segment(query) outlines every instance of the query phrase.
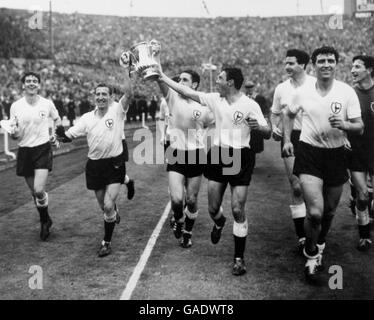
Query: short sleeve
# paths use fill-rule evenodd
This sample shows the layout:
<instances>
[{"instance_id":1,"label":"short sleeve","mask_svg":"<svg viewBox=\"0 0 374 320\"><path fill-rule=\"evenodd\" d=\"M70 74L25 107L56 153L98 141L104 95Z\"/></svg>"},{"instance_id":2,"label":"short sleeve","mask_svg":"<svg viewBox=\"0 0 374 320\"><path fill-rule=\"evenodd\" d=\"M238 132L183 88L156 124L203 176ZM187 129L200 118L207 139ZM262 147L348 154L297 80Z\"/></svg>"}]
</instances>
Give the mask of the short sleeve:
<instances>
[{"instance_id":1,"label":"short sleeve","mask_svg":"<svg viewBox=\"0 0 374 320\"><path fill-rule=\"evenodd\" d=\"M217 101L219 98L219 93L207 93L199 92L199 94L198 94L200 99L201 105L208 107L210 110L214 112L215 109L218 104Z\"/></svg>"},{"instance_id":2,"label":"short sleeve","mask_svg":"<svg viewBox=\"0 0 374 320\"><path fill-rule=\"evenodd\" d=\"M267 126L268 124L264 116L258 103L254 101L251 101L252 105L252 110L250 116L255 118L260 126Z\"/></svg>"},{"instance_id":3,"label":"short sleeve","mask_svg":"<svg viewBox=\"0 0 374 320\"><path fill-rule=\"evenodd\" d=\"M74 126L68 129L68 133L74 138L80 137L81 136L85 136L87 133L86 127L87 127L86 123L87 121L88 113L87 113L82 116L82 117L78 119Z\"/></svg>"},{"instance_id":4,"label":"short sleeve","mask_svg":"<svg viewBox=\"0 0 374 320\"><path fill-rule=\"evenodd\" d=\"M349 93L348 99L347 110L347 115L348 119L352 119L361 117L361 112L360 103L357 95L355 91L351 88L349 89L351 89Z\"/></svg>"},{"instance_id":5,"label":"short sleeve","mask_svg":"<svg viewBox=\"0 0 374 320\"><path fill-rule=\"evenodd\" d=\"M50 119L51 117L54 121L55 120L60 117L57 109L52 101L50 101Z\"/></svg>"},{"instance_id":6,"label":"short sleeve","mask_svg":"<svg viewBox=\"0 0 374 320\"><path fill-rule=\"evenodd\" d=\"M278 114L282 113L281 101L280 86L278 85L275 90L273 99L273 103L271 108L271 112L274 114Z\"/></svg>"}]
</instances>

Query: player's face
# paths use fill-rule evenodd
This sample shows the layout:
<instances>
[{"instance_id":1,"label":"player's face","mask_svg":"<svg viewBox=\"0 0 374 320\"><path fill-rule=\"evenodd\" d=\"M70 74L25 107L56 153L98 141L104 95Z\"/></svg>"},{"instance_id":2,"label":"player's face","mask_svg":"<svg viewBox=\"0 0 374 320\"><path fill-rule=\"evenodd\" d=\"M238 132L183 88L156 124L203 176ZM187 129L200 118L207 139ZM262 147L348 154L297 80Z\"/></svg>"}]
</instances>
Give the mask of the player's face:
<instances>
[{"instance_id":1,"label":"player's face","mask_svg":"<svg viewBox=\"0 0 374 320\"><path fill-rule=\"evenodd\" d=\"M223 71L217 76L216 83L216 88L218 92L219 92L221 97L225 97L228 91L228 85L227 76L225 71Z\"/></svg>"},{"instance_id":2,"label":"player's face","mask_svg":"<svg viewBox=\"0 0 374 320\"><path fill-rule=\"evenodd\" d=\"M109 106L110 98L109 88L105 87L100 87L96 89L95 94L95 100L96 104L99 109L107 108Z\"/></svg>"},{"instance_id":3,"label":"player's face","mask_svg":"<svg viewBox=\"0 0 374 320\"><path fill-rule=\"evenodd\" d=\"M252 87L245 87L245 89L246 95L251 96L253 95L254 91L254 86Z\"/></svg>"},{"instance_id":4,"label":"player's face","mask_svg":"<svg viewBox=\"0 0 374 320\"><path fill-rule=\"evenodd\" d=\"M36 95L38 92L40 88L40 84L38 78L32 75L25 77L24 85L23 86L25 90L26 94L31 95Z\"/></svg>"},{"instance_id":5,"label":"player's face","mask_svg":"<svg viewBox=\"0 0 374 320\"><path fill-rule=\"evenodd\" d=\"M366 68L363 61L358 59L356 60L355 60L352 66L351 73L353 77L353 82L356 84L371 77L370 72L370 70L366 69Z\"/></svg>"},{"instance_id":6,"label":"player's face","mask_svg":"<svg viewBox=\"0 0 374 320\"><path fill-rule=\"evenodd\" d=\"M303 65L298 64L296 57L286 57L285 64L285 70L288 76L291 77L296 76L294 75L298 74L303 71Z\"/></svg>"},{"instance_id":7,"label":"player's face","mask_svg":"<svg viewBox=\"0 0 374 320\"><path fill-rule=\"evenodd\" d=\"M315 68L316 76L317 78L322 80L326 80L330 79L334 77L337 63L334 54L320 54L316 57L316 61L314 66Z\"/></svg>"},{"instance_id":8,"label":"player's face","mask_svg":"<svg viewBox=\"0 0 374 320\"><path fill-rule=\"evenodd\" d=\"M188 73L181 73L180 77L179 78L179 83L190 88L194 89L191 75Z\"/></svg>"}]
</instances>

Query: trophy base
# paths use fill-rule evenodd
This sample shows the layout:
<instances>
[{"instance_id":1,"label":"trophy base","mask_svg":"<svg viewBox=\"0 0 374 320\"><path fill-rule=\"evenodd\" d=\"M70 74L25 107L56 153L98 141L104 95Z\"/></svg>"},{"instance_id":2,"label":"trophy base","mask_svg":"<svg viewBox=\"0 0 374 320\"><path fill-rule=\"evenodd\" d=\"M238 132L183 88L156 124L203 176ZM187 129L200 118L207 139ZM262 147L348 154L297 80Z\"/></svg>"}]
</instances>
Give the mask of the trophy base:
<instances>
[{"instance_id":1,"label":"trophy base","mask_svg":"<svg viewBox=\"0 0 374 320\"><path fill-rule=\"evenodd\" d=\"M143 79L147 81L157 80L159 78L159 74L156 70L155 72L155 66L151 66L149 67L143 71L141 75L142 75Z\"/></svg>"},{"instance_id":2,"label":"trophy base","mask_svg":"<svg viewBox=\"0 0 374 320\"><path fill-rule=\"evenodd\" d=\"M153 81L158 80L159 76L159 74L157 73L150 73L148 74L143 77L145 79L143 80L149 81Z\"/></svg>"}]
</instances>

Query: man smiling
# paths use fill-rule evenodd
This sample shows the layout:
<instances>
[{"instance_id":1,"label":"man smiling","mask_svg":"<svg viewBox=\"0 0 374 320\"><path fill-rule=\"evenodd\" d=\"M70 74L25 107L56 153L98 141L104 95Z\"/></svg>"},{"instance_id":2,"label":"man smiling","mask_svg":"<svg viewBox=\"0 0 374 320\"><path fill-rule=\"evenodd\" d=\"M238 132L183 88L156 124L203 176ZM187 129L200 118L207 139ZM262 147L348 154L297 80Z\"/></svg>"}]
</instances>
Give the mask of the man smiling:
<instances>
[{"instance_id":1,"label":"man smiling","mask_svg":"<svg viewBox=\"0 0 374 320\"><path fill-rule=\"evenodd\" d=\"M39 74L32 72L28 72L22 78L24 93L24 97L13 103L10 110L10 118L14 125L14 131L11 135L13 139L18 139L19 150L17 157L17 176L23 176L30 190L40 216L41 228L40 237L43 242L49 237L52 224L52 220L49 214L48 209L49 202L46 187L49 172L52 171L52 164L53 158L50 140L55 137L50 137L49 130L49 117L53 120L56 125L61 125L61 120L57 110L52 101L45 99L38 94L41 86L41 79Z\"/></svg>"},{"instance_id":2,"label":"man smiling","mask_svg":"<svg viewBox=\"0 0 374 320\"><path fill-rule=\"evenodd\" d=\"M359 241L357 249L361 251L366 251L371 247L370 230L370 222L368 210L369 203L369 199L367 183L367 174L373 182L374 175L374 82L373 78L374 74L374 58L370 56L358 55L353 58L353 63L351 71L353 78L354 88L359 98L361 109L363 122L365 127L364 132L362 136L348 135L352 150L349 153L349 167L351 174L351 179L356 191L356 215L359 232Z\"/></svg>"},{"instance_id":3,"label":"man smiling","mask_svg":"<svg viewBox=\"0 0 374 320\"><path fill-rule=\"evenodd\" d=\"M130 82L128 70L125 70L125 85L124 90L125 94L117 104L111 100L112 92L112 88L104 83L97 85L95 92L95 97L96 107L93 111L86 113L78 120L76 124L65 133L63 127L57 128L56 133L63 142L70 142L71 140L81 136L87 136L87 141L89 149L88 154L88 159L86 167L86 179L87 189L94 191L99 205L104 214L104 228L105 234L98 253L99 258L111 254L111 241L115 225L120 220L116 204L116 200L120 191L120 187L124 180L126 172L123 151L122 139L124 130L124 121L132 96L131 82ZM129 55L126 53L123 59L128 69L129 63Z\"/></svg>"},{"instance_id":4,"label":"man smiling","mask_svg":"<svg viewBox=\"0 0 374 320\"><path fill-rule=\"evenodd\" d=\"M284 139L283 153L287 156L292 156L294 152L291 136L293 121L297 113L302 109L302 125L299 145L294 167L294 174L299 177L307 210L305 225L306 239L304 251L307 261L304 269L307 282L319 283L318 271L322 270L322 254L325 247L326 238L342 193L344 183L348 180L344 146L345 142L345 131L354 134L361 134L363 130L360 107L357 95L349 85L335 79L336 66L339 60L339 53L333 47L322 47L315 50L312 55L312 61L317 78L316 82L298 89L294 96L285 118Z\"/></svg>"},{"instance_id":5,"label":"man smiling","mask_svg":"<svg viewBox=\"0 0 374 320\"><path fill-rule=\"evenodd\" d=\"M209 152L207 169L205 175L208 180L208 201L209 213L215 224L211 232L211 240L214 245L219 242L226 220L221 208L223 197L228 184L231 188L231 203L234 220L233 230L235 250L232 274L236 276L243 275L246 271L244 256L248 227L248 223L245 211L245 205L254 165L254 154L249 145L252 130L258 131L265 137L270 137L271 132L258 104L253 100L244 95L240 90L244 81L242 71L237 68L224 68L217 78L216 83L217 93L203 93L174 82L160 71L160 77L159 81L164 83L177 92L207 107L213 112L216 123L213 146ZM233 158L230 164L224 158L228 155ZM227 168L233 168L236 172L229 173Z\"/></svg>"}]
</instances>

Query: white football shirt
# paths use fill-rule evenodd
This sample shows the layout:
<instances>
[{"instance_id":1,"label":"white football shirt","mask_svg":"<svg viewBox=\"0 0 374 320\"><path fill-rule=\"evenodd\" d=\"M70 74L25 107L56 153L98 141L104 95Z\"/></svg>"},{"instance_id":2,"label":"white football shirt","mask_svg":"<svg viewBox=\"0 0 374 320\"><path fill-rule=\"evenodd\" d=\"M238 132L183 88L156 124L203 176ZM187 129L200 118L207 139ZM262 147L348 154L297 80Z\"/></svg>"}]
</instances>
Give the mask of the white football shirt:
<instances>
[{"instance_id":1,"label":"white football shirt","mask_svg":"<svg viewBox=\"0 0 374 320\"><path fill-rule=\"evenodd\" d=\"M200 93L199 95L201 103L210 108L213 112L216 124L214 135L214 145L223 147L244 148L249 146L250 138L250 129L246 121L247 118L256 119L260 126L267 126L267 122L264 117L258 103L243 94L235 103L229 104L225 98L220 97L220 93Z\"/></svg>"},{"instance_id":2,"label":"white football shirt","mask_svg":"<svg viewBox=\"0 0 374 320\"><path fill-rule=\"evenodd\" d=\"M182 98L178 93L171 89L169 89L166 97L166 101L169 108L170 115L167 132L170 138L170 141L172 148L180 150L194 150L206 147L205 146L204 142L207 129L206 129L214 120L213 115L208 108L202 106L198 103L190 99Z\"/></svg>"},{"instance_id":3,"label":"white football shirt","mask_svg":"<svg viewBox=\"0 0 374 320\"><path fill-rule=\"evenodd\" d=\"M304 85L308 85L316 82L316 78L306 74L305 82L299 87L295 87L292 83L291 78L279 84L276 88L274 93L273 104L271 108L271 112L278 115L282 113L283 109L291 104L293 95L294 95L297 89L303 87ZM297 113L294 124L294 130L301 130L302 126L301 119L302 121L302 117L301 113Z\"/></svg>"},{"instance_id":4,"label":"white football shirt","mask_svg":"<svg viewBox=\"0 0 374 320\"><path fill-rule=\"evenodd\" d=\"M299 88L294 96L291 104L289 108L291 112L295 114L301 110L303 115L302 120L302 128L300 140L313 146L323 148L337 148L344 145L346 138L345 132L336 128L332 128L328 119L333 114L341 116L344 120L348 120L361 117L361 113L360 104L357 95L352 87L341 81L335 80L329 94L323 97L317 92L316 83L305 86Z\"/></svg>"},{"instance_id":5,"label":"white football shirt","mask_svg":"<svg viewBox=\"0 0 374 320\"><path fill-rule=\"evenodd\" d=\"M35 147L46 143L50 141L49 124L49 119L56 120L59 116L58 112L53 102L38 95L38 99L35 105L31 105L27 102L25 97L18 100L13 103L10 110L10 119L18 118L19 134L19 147Z\"/></svg>"},{"instance_id":6,"label":"white football shirt","mask_svg":"<svg viewBox=\"0 0 374 320\"><path fill-rule=\"evenodd\" d=\"M124 128L125 112L124 112L121 104L115 102L110 105L107 112L103 117L99 117L97 108L90 112L86 113L79 119L75 125L68 130L68 133L74 138L81 136L87 136L87 140L89 149L88 154L88 158L92 160L111 158L118 156L123 152L122 141Z\"/></svg>"}]
</instances>

